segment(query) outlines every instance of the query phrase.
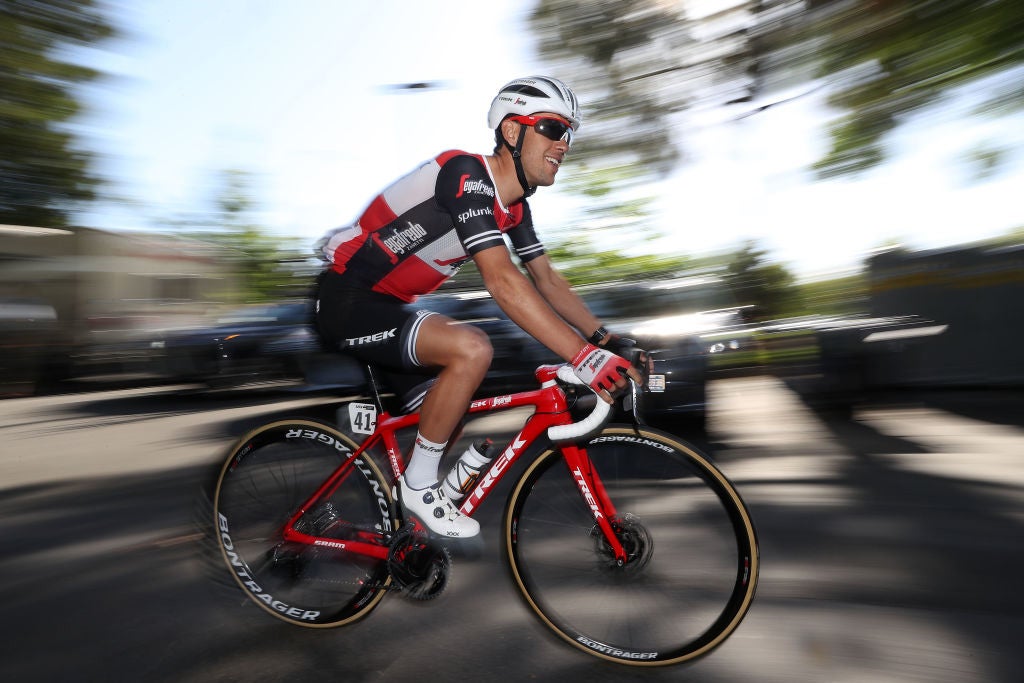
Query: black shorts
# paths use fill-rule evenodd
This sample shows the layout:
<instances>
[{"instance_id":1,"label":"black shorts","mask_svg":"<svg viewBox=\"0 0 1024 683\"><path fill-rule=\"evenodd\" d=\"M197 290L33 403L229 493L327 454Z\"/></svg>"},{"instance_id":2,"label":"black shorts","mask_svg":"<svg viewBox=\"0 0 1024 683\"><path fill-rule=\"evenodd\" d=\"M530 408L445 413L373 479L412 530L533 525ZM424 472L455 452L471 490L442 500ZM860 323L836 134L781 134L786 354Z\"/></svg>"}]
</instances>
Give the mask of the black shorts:
<instances>
[{"instance_id":1,"label":"black shorts","mask_svg":"<svg viewBox=\"0 0 1024 683\"><path fill-rule=\"evenodd\" d=\"M418 406L440 368L425 367L417 358L415 352L416 339L423 320L436 313L413 309L392 296L367 290L355 290L339 286L337 277L333 271L327 271L320 279L317 293L316 326L322 342L326 348L348 354L381 370L385 380L396 394L403 399L401 408L404 413Z\"/></svg>"}]
</instances>

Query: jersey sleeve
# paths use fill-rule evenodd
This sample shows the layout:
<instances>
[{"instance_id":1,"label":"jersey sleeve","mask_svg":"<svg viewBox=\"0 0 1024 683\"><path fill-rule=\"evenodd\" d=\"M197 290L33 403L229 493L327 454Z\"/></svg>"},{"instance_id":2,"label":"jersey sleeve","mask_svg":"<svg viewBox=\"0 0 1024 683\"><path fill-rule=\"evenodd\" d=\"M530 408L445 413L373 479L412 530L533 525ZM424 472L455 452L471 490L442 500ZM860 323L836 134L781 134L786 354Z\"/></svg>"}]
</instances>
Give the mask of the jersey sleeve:
<instances>
[{"instance_id":1,"label":"jersey sleeve","mask_svg":"<svg viewBox=\"0 0 1024 683\"><path fill-rule=\"evenodd\" d=\"M502 227L508 231L514 249L521 260L525 262L542 255L544 251L534 231L529 208L525 201L513 207L511 214L495 215L497 203L495 188L483 163L476 157L469 155L460 155L452 158L443 165L438 175L435 196L440 206L451 215L458 235L467 253L471 256L487 248L505 244Z\"/></svg>"},{"instance_id":2,"label":"jersey sleeve","mask_svg":"<svg viewBox=\"0 0 1024 683\"><path fill-rule=\"evenodd\" d=\"M531 209L525 200L521 204L523 213L520 222L514 227L507 231L514 250L521 262L525 263L544 254L545 252L543 245L537 236L533 225Z\"/></svg>"},{"instance_id":3,"label":"jersey sleeve","mask_svg":"<svg viewBox=\"0 0 1024 683\"><path fill-rule=\"evenodd\" d=\"M443 165L438 175L435 196L438 204L451 215L457 233L467 253L471 255L488 248L505 244L494 213L495 188L483 164L477 159L468 155L461 155L453 158Z\"/></svg>"}]
</instances>

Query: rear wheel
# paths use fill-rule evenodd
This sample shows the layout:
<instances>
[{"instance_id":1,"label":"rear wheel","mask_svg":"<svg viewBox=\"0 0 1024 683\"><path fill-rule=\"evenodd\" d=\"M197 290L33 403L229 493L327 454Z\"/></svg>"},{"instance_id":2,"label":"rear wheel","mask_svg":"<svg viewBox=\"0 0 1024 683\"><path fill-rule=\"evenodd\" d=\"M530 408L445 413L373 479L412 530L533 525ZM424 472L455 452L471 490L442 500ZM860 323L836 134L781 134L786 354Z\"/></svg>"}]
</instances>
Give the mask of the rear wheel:
<instances>
[{"instance_id":1,"label":"rear wheel","mask_svg":"<svg viewBox=\"0 0 1024 683\"><path fill-rule=\"evenodd\" d=\"M527 604L557 635L583 651L608 660L631 665L667 665L692 660L720 645L740 624L754 597L759 563L755 531L746 508L732 484L703 454L684 442L656 430L609 427L583 445L617 512L611 523L628 559L621 565L594 519L559 449L548 450L530 464L510 494L504 525L506 555L514 580Z\"/></svg>"},{"instance_id":2,"label":"rear wheel","mask_svg":"<svg viewBox=\"0 0 1024 683\"><path fill-rule=\"evenodd\" d=\"M333 428L316 422L299 420L269 424L249 434L234 446L217 479L214 498L214 521L222 557L237 583L256 604L277 618L305 627L332 627L350 623L366 615L380 602L389 584L387 561L347 552L342 547L347 539L387 544L384 536L396 528L395 509L387 480L371 458L352 458L357 445ZM294 524L297 531L324 539L318 546L284 541L283 526L326 480L344 463L348 467L335 488L315 504Z\"/></svg>"}]
</instances>

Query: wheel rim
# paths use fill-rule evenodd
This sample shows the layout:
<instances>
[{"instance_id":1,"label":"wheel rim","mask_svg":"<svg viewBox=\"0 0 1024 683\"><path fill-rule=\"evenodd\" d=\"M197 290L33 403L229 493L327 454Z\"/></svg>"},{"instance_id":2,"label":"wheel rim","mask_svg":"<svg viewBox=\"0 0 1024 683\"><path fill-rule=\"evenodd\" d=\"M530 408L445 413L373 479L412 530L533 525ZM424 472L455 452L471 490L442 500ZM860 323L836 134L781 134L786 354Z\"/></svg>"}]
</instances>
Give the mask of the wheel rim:
<instances>
[{"instance_id":1,"label":"wheel rim","mask_svg":"<svg viewBox=\"0 0 1024 683\"><path fill-rule=\"evenodd\" d=\"M550 452L531 465L514 488L506 521L508 557L515 581L529 606L563 639L592 654L626 664L673 664L703 655L721 643L738 625L752 600L757 574L756 538L741 500L721 473L710 473L677 441L659 437L663 447L643 449L638 457L632 430L603 432L622 436L588 446L591 458L620 515L618 536L632 560L619 567L581 500L559 454ZM667 453L664 443L674 445Z\"/></svg>"}]
</instances>

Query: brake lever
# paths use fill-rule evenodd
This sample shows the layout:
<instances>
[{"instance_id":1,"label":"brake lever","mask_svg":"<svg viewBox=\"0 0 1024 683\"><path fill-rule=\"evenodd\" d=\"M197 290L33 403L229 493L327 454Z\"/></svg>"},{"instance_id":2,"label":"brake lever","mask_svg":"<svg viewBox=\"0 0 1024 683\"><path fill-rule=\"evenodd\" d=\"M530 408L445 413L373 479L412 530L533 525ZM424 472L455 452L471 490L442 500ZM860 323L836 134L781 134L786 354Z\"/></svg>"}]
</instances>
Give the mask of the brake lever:
<instances>
[{"instance_id":1,"label":"brake lever","mask_svg":"<svg viewBox=\"0 0 1024 683\"><path fill-rule=\"evenodd\" d=\"M625 375L629 383L630 391L623 399L623 409L632 412L634 425L645 426L646 423L642 415L642 397L650 372L650 358L646 351L635 346L629 349L628 359L633 367L639 369L643 382L639 383L632 379L629 375Z\"/></svg>"}]
</instances>

